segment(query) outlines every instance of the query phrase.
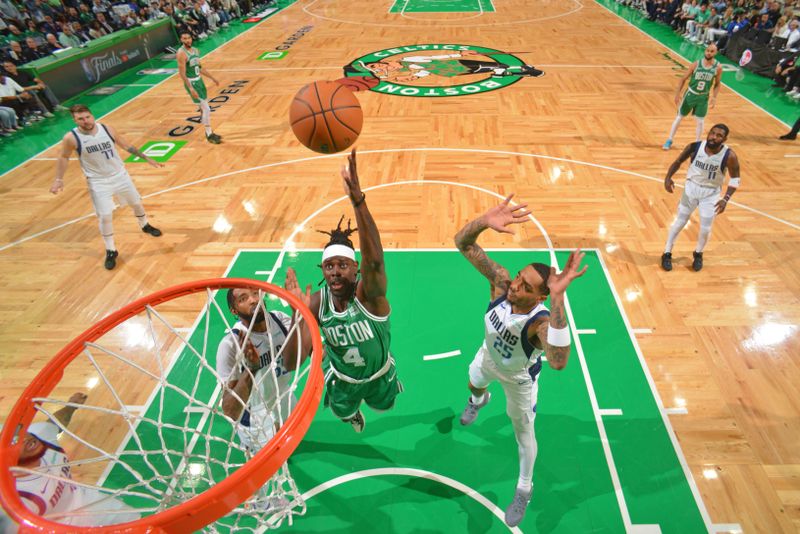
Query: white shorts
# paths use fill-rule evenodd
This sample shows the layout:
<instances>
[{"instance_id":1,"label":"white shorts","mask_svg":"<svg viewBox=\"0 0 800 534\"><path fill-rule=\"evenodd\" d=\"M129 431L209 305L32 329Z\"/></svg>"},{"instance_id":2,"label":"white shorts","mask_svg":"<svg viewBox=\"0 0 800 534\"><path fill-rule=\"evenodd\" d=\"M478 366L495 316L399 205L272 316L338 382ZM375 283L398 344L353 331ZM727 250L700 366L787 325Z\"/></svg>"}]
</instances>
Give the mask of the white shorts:
<instances>
[{"instance_id":1,"label":"white shorts","mask_svg":"<svg viewBox=\"0 0 800 534\"><path fill-rule=\"evenodd\" d=\"M116 196L121 206L141 204L141 197L133 182L127 172L127 171L105 178L93 178L88 180L88 187L97 216L112 214L114 208L114 196Z\"/></svg>"},{"instance_id":2,"label":"white shorts","mask_svg":"<svg viewBox=\"0 0 800 534\"><path fill-rule=\"evenodd\" d=\"M492 382L496 380L500 382L505 392L508 416L513 419L521 419L532 424L536 415L536 407L538 392L538 380L534 381L527 369L512 374L508 374L500 370L488 354L485 345L481 345L469 368L469 378L472 385L480 389L484 389Z\"/></svg>"},{"instance_id":3,"label":"white shorts","mask_svg":"<svg viewBox=\"0 0 800 534\"><path fill-rule=\"evenodd\" d=\"M717 187L703 187L690 180L687 180L679 203L689 209L690 213L699 208L699 213L701 218L713 218L715 215L715 208L716 204L719 199L721 189Z\"/></svg>"},{"instance_id":4,"label":"white shorts","mask_svg":"<svg viewBox=\"0 0 800 534\"><path fill-rule=\"evenodd\" d=\"M283 374L275 379L265 368L256 373L256 382L260 388L260 392L252 391L249 404L250 418L250 427L237 425L237 431L241 444L255 454L271 440L276 431L276 424L279 428L288 418L292 409L297 405L297 399L294 393L284 395L291 387L291 378L289 374ZM278 413L277 397L275 393L275 380L281 394L280 413Z\"/></svg>"}]
</instances>

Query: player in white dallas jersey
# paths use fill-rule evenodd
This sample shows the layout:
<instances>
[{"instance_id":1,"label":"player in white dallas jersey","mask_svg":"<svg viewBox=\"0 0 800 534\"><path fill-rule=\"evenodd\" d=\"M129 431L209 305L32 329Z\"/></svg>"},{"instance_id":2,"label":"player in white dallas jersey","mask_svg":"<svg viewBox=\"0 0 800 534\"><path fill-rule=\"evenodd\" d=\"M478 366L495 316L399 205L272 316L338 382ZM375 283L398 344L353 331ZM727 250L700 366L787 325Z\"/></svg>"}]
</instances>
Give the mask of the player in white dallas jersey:
<instances>
[{"instance_id":1,"label":"player in white dallas jersey","mask_svg":"<svg viewBox=\"0 0 800 534\"><path fill-rule=\"evenodd\" d=\"M55 195L64 190L63 178L68 164L70 155L77 152L81 167L87 179L87 184L95 211L99 221L99 229L106 248L105 268L110 270L115 267L118 254L114 240L112 216L114 208L114 195L118 198L121 205L131 205L140 227L142 231L155 237L161 236L162 232L148 223L140 195L127 172L117 150L116 145L145 160L154 167L164 167L161 163L156 162L144 154L128 142L109 125L97 123L88 108L83 105L76 105L69 108L77 126L62 138L61 150L56 167L56 177L49 191Z\"/></svg>"},{"instance_id":2,"label":"player in white dallas jersey","mask_svg":"<svg viewBox=\"0 0 800 534\"><path fill-rule=\"evenodd\" d=\"M72 477L68 459L63 449L59 446L57 438L60 428L54 422L37 422L30 425L24 438L18 466L29 469L42 474L19 474L15 476L16 488L23 503L34 513L59 523L78 526L99 526L117 524L136 520L140 517L138 513L121 502L99 491L69 483ZM64 407L53 414L63 427L67 426L76 407ZM81 393L74 393L68 401L75 404L84 404L87 395Z\"/></svg>"},{"instance_id":3,"label":"player in white dallas jersey","mask_svg":"<svg viewBox=\"0 0 800 534\"><path fill-rule=\"evenodd\" d=\"M556 274L555 268L539 263L533 263L523 268L512 281L507 269L490 259L476 241L480 233L489 228L501 233L513 233L508 227L525 221L528 214L525 204L510 207L511 194L499 205L462 228L454 238L460 252L490 281L491 301L485 317L485 339L469 368L469 388L472 394L460 419L462 425L470 425L477 417L478 411L490 401L489 384L496 380L500 382L506 395L506 410L512 422L518 446L520 469L514 498L504 514L508 526L517 526L523 518L532 494L532 477L537 448L534 432L539 375L542 355L546 355L550 367L557 370L565 368L570 350L570 336L564 309L564 294L570 283L585 273L586 267L579 269L584 254L577 250L571 253L563 272ZM552 312L542 304L550 295Z\"/></svg>"},{"instance_id":4,"label":"player in white dallas jersey","mask_svg":"<svg viewBox=\"0 0 800 534\"><path fill-rule=\"evenodd\" d=\"M228 289L227 296L228 307L238 319L229 333L221 341L218 347L216 362L216 371L223 384L222 406L224 414L238 422L237 431L241 444L254 454L268 442L282 422L286 420L297 401L293 393L288 393L292 381L288 370L296 368L296 336L288 336L292 326L292 318L280 311L269 311L265 314L266 307L260 307L258 291L251 289ZM242 346L251 323L252 327L246 343ZM307 329L301 329L303 337L308 334ZM254 383L260 388L253 392Z\"/></svg>"},{"instance_id":5,"label":"player in white dallas jersey","mask_svg":"<svg viewBox=\"0 0 800 534\"><path fill-rule=\"evenodd\" d=\"M710 129L706 141L692 143L687 146L669 168L664 183L665 189L671 194L674 190L674 182L672 177L686 159L690 159L686 182L680 201L676 218L669 231L664 253L661 258L662 269L672 271L672 250L675 239L684 227L695 209L699 211L700 221L697 245L693 255L693 269L698 272L703 266L703 251L707 243L715 216L724 212L728 202L740 184L740 170L738 158L734 151L724 143L728 138L729 128L724 124L716 124ZM726 170L730 176L725 196L720 198L721 188L723 184Z\"/></svg>"}]
</instances>

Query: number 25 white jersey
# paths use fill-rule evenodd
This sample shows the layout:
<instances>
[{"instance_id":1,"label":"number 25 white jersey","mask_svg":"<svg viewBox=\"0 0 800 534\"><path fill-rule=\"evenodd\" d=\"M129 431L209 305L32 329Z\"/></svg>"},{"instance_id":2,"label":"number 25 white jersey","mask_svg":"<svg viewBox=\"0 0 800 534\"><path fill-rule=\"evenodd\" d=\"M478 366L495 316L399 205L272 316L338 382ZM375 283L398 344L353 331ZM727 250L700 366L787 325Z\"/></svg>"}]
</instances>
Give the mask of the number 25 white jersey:
<instances>
[{"instance_id":1,"label":"number 25 white jersey","mask_svg":"<svg viewBox=\"0 0 800 534\"><path fill-rule=\"evenodd\" d=\"M549 312L544 305L539 304L526 314L515 314L509 301L503 296L492 302L485 315L485 344L487 351L499 370L511 374L537 366L536 373L541 367L540 357L544 352L532 345L528 339L528 328L539 318L549 316Z\"/></svg>"}]
</instances>

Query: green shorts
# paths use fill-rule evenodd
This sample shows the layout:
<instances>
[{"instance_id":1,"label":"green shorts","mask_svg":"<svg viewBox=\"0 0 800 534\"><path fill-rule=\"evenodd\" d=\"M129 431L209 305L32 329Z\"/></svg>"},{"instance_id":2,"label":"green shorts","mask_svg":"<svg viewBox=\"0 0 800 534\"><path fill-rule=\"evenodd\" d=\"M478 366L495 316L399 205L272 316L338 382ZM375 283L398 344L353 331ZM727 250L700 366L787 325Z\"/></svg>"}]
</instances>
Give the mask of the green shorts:
<instances>
[{"instance_id":1,"label":"green shorts","mask_svg":"<svg viewBox=\"0 0 800 534\"><path fill-rule=\"evenodd\" d=\"M329 406L334 415L341 419L349 419L359 410L362 400L374 410L383 411L393 408L397 395L403 391L403 386L397 378L395 365L393 363L388 371L382 376L370 382L362 384L352 384L339 379L332 372L328 372L326 384L325 406Z\"/></svg>"},{"instance_id":2,"label":"green shorts","mask_svg":"<svg viewBox=\"0 0 800 534\"><path fill-rule=\"evenodd\" d=\"M195 89L200 99L195 99L192 95L188 85L184 84L185 89L192 99L193 102L197 104L202 100L206 100L207 96L207 89L201 77L193 81L190 81L191 86Z\"/></svg>"},{"instance_id":3,"label":"green shorts","mask_svg":"<svg viewBox=\"0 0 800 534\"><path fill-rule=\"evenodd\" d=\"M703 118L707 115L709 96L707 95L698 95L687 91L684 96L680 106L679 112L681 116L687 116L691 111L696 117Z\"/></svg>"}]
</instances>

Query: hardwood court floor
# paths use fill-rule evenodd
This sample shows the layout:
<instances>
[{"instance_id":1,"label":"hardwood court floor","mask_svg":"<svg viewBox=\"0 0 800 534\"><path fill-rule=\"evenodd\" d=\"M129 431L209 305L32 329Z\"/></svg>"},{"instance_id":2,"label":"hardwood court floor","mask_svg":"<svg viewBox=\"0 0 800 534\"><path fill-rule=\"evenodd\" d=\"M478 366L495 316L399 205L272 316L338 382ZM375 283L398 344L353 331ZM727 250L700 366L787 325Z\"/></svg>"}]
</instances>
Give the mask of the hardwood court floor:
<instances>
[{"instance_id":1,"label":"hardwood court floor","mask_svg":"<svg viewBox=\"0 0 800 534\"><path fill-rule=\"evenodd\" d=\"M221 275L238 248L279 248L306 217L342 196L338 170L344 157L319 157L298 145L287 125L288 106L298 88L312 80L341 78L343 66L370 53L410 44L470 44L510 53L547 73L490 92L447 98L406 97L372 92L358 93L365 115L359 166L364 187L405 184L368 191L368 201L388 248L450 248L457 228L497 202L489 193L445 183L467 184L527 201L555 246L600 248L634 329L644 329L637 339L666 408L685 408L687 413L669 416L713 524L740 524L744 532L791 532L800 529L800 403L798 371L800 303L800 181L792 158L800 149L775 139L786 130L777 121L724 86L706 124L726 122L742 165L742 187L727 212L716 221L702 273L689 270L697 223L696 217L675 244L676 270L661 272L657 262L679 198L664 192L660 179L677 153L660 150L675 112L672 97L679 76L662 47L596 3L572 1L495 2L495 13L389 13L392 2L315 0L298 2L205 58L204 65L219 77L223 86L241 85L212 115L225 144L211 147L196 131L179 139L189 141L161 170L135 163L127 166L143 195L152 223L166 232L157 240L140 233L127 209L114 214L120 265L112 273L102 269L102 245L92 216L0 251L2 278L0 412L7 413L24 386L62 345L97 320L135 298L178 282ZM37 159L0 178L3 242L11 243L87 215L92 208L76 161L69 164L66 192L54 198L48 193L55 162ZM165 139L195 113L177 77L171 79L104 118L137 144ZM496 248L543 248L547 243L538 227L527 223L513 236L484 235L480 243ZM349 207L341 201L293 236L297 247L318 247L325 241L316 229L329 229ZM307 25L313 26L280 61L260 61L256 58ZM694 121L686 119L678 132L676 148L693 140ZM85 387L86 376L62 384L63 395ZM56 157L55 147L39 157ZM444 307L448 295L435 295Z\"/></svg>"}]
</instances>

